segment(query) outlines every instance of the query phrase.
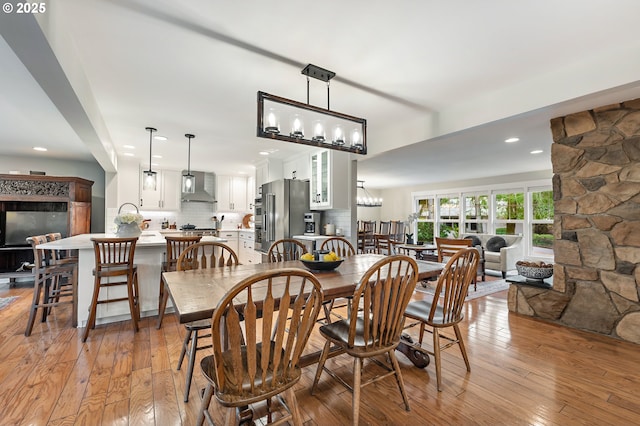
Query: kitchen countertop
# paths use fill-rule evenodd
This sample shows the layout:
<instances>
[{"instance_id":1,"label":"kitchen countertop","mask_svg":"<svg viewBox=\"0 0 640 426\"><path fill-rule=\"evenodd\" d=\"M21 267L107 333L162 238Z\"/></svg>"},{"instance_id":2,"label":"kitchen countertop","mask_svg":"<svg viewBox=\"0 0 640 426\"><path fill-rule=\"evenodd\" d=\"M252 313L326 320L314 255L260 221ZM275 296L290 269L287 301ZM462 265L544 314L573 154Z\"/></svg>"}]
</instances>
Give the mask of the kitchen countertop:
<instances>
[{"instance_id":1,"label":"kitchen countertop","mask_svg":"<svg viewBox=\"0 0 640 426\"><path fill-rule=\"evenodd\" d=\"M329 238L336 237L336 235L295 235L291 237L295 239L296 239L312 241L324 240ZM349 238L343 236L343 238Z\"/></svg>"},{"instance_id":2,"label":"kitchen countertop","mask_svg":"<svg viewBox=\"0 0 640 426\"><path fill-rule=\"evenodd\" d=\"M93 248L93 244L90 238L112 238L117 236L112 233L95 233L91 234L82 234L38 245L38 248L45 248L62 250L75 249L84 249ZM136 247L143 247L166 246L166 240L160 231L143 231L139 237ZM226 242L226 239L212 236L203 236L201 242Z\"/></svg>"}]
</instances>

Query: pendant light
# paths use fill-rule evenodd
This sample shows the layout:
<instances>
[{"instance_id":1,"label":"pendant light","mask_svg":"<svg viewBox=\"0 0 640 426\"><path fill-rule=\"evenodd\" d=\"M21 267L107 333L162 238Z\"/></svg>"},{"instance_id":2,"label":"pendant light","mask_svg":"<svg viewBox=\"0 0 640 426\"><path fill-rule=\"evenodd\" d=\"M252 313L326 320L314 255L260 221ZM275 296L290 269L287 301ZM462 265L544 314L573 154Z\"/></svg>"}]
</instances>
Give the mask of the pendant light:
<instances>
[{"instance_id":1,"label":"pendant light","mask_svg":"<svg viewBox=\"0 0 640 426\"><path fill-rule=\"evenodd\" d=\"M155 191L157 187L157 173L152 170L151 159L152 161L152 134L158 130L151 127L146 127L145 130L149 131L150 138L149 139L149 170L144 171L143 188L145 190L150 190Z\"/></svg>"},{"instance_id":2,"label":"pendant light","mask_svg":"<svg viewBox=\"0 0 640 426\"><path fill-rule=\"evenodd\" d=\"M182 193L195 193L195 177L190 171L190 153L191 139L196 137L192 134L184 134L188 139L188 166L187 173L182 176Z\"/></svg>"}]
</instances>

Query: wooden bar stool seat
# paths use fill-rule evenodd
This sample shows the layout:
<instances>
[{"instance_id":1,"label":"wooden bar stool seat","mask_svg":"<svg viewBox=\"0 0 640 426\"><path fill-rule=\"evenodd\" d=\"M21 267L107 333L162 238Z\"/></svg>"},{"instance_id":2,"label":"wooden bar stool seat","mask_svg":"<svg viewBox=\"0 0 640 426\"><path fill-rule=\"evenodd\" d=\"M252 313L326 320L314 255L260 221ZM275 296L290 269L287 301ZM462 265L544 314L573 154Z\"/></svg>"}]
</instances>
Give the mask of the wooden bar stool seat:
<instances>
[{"instance_id":1,"label":"wooden bar stool seat","mask_svg":"<svg viewBox=\"0 0 640 426\"><path fill-rule=\"evenodd\" d=\"M91 238L94 248L95 259L94 280L94 290L88 319L83 336L83 343L87 339L90 329L95 327L97 307L100 304L128 301L134 329L137 333L140 314L137 268L133 263L135 249L138 237L130 238ZM127 286L127 296L119 297L110 297L100 299L100 291L104 288L109 288L116 286Z\"/></svg>"}]
</instances>

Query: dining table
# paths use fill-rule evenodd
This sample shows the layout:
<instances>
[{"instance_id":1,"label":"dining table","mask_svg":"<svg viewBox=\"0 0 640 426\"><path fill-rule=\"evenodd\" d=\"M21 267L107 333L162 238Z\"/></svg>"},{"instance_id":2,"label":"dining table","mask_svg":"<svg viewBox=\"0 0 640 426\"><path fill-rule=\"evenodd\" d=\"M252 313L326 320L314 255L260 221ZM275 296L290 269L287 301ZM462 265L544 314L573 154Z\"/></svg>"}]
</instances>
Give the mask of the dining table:
<instances>
[{"instance_id":1,"label":"dining table","mask_svg":"<svg viewBox=\"0 0 640 426\"><path fill-rule=\"evenodd\" d=\"M275 269L288 268L294 268L307 269L301 261L296 260L282 262L253 264L241 264L215 268L168 272L163 272L162 277L166 290L174 305L174 312L180 324L211 318L216 306L229 290L242 280L254 274ZM377 254L357 254L346 258L337 269L326 271L310 271L319 281L323 289L324 301L329 301L343 297L352 296L360 279L368 269L386 256ZM418 260L418 281L438 276L444 268L444 264L435 262ZM301 358L301 367L318 362L320 351L308 354Z\"/></svg>"}]
</instances>

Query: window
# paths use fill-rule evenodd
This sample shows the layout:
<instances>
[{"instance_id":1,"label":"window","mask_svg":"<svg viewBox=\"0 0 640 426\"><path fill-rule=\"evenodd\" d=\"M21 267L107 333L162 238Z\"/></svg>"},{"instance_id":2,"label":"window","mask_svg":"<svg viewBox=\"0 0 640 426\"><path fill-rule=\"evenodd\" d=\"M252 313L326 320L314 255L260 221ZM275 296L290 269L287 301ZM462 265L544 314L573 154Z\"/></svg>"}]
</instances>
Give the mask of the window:
<instances>
[{"instance_id":1,"label":"window","mask_svg":"<svg viewBox=\"0 0 640 426\"><path fill-rule=\"evenodd\" d=\"M417 241L432 243L437 236L459 238L467 234L492 234L521 235L525 246L524 255L528 257L548 261L553 255L553 230L554 214L553 191L549 179L527 182L498 184L492 187L475 187L420 193L413 193L415 210L418 214L417 227Z\"/></svg>"},{"instance_id":2,"label":"window","mask_svg":"<svg viewBox=\"0 0 640 426\"><path fill-rule=\"evenodd\" d=\"M489 194L464 194L464 209L465 213L464 218L464 233L488 233L489 209Z\"/></svg>"},{"instance_id":3,"label":"window","mask_svg":"<svg viewBox=\"0 0 640 426\"><path fill-rule=\"evenodd\" d=\"M551 190L534 190L530 191L531 199L531 219L530 223L531 247L531 253L534 255L553 255L553 222L554 216L553 193Z\"/></svg>"},{"instance_id":4,"label":"window","mask_svg":"<svg viewBox=\"0 0 640 426\"><path fill-rule=\"evenodd\" d=\"M435 200L432 196L431 198L419 198L417 201L418 216L417 221L417 241L429 243L433 243L434 239L435 202ZM414 232L411 229L409 233Z\"/></svg>"},{"instance_id":5,"label":"window","mask_svg":"<svg viewBox=\"0 0 640 426\"><path fill-rule=\"evenodd\" d=\"M446 196L438 198L438 205L439 209L438 214L438 236L445 238L457 238L459 234L460 214L460 197L456 195L457 196Z\"/></svg>"},{"instance_id":6,"label":"window","mask_svg":"<svg viewBox=\"0 0 640 426\"><path fill-rule=\"evenodd\" d=\"M501 234L513 235L523 233L524 214L525 210L524 201L524 192L506 192L495 194L495 200L494 209L495 219L494 223L495 227L495 234Z\"/></svg>"}]
</instances>

